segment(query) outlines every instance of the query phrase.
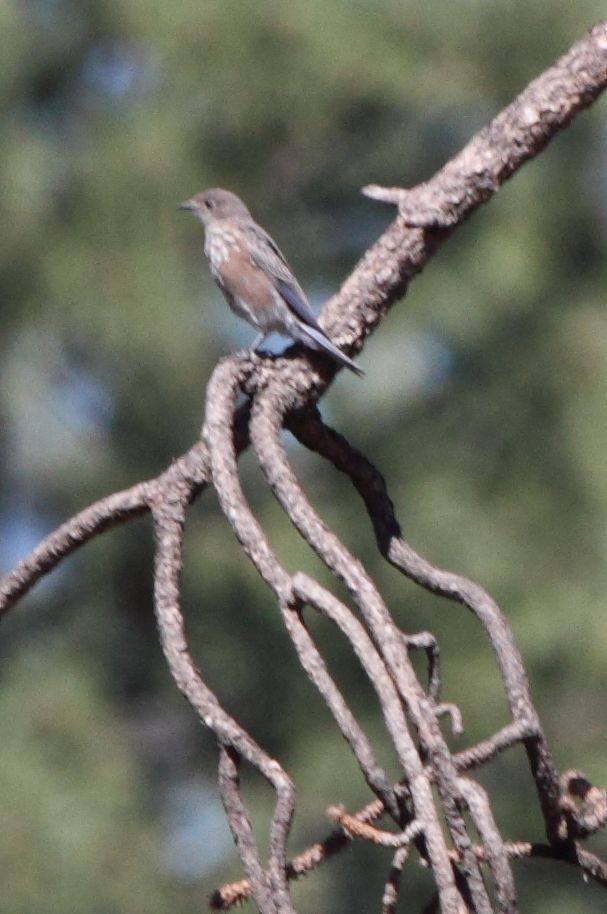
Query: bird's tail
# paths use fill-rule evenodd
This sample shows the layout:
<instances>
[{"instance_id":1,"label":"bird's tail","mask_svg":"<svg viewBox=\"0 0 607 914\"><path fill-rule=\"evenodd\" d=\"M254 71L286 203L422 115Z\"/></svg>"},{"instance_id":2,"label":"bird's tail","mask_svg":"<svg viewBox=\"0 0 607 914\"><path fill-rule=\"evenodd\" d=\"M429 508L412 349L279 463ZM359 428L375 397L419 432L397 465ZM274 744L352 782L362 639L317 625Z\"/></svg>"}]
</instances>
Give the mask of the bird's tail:
<instances>
[{"instance_id":1,"label":"bird's tail","mask_svg":"<svg viewBox=\"0 0 607 914\"><path fill-rule=\"evenodd\" d=\"M300 328L302 337L302 342L307 343L313 348L324 352L329 355L336 361L350 370L360 377L364 377L364 372L349 358L331 342L321 329L305 325L300 324Z\"/></svg>"}]
</instances>

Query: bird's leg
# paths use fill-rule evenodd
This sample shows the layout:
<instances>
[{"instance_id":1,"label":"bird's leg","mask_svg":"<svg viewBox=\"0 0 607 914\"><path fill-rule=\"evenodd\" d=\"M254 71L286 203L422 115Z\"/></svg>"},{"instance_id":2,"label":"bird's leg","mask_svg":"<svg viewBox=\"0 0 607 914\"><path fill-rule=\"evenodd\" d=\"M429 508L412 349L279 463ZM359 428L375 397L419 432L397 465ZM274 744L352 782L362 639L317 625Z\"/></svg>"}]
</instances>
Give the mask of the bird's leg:
<instances>
[{"instance_id":1,"label":"bird's leg","mask_svg":"<svg viewBox=\"0 0 607 914\"><path fill-rule=\"evenodd\" d=\"M252 344L251 349L253 352L257 352L259 348L266 338L267 334L262 332L258 334Z\"/></svg>"}]
</instances>

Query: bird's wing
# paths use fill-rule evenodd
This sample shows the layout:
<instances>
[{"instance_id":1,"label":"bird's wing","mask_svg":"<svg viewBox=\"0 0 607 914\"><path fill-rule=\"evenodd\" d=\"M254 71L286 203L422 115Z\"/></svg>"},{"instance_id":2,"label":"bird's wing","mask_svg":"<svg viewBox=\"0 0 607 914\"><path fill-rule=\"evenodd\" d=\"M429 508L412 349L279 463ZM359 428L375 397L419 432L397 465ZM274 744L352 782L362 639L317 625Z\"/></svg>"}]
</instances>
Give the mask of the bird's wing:
<instances>
[{"instance_id":1,"label":"bird's wing","mask_svg":"<svg viewBox=\"0 0 607 914\"><path fill-rule=\"evenodd\" d=\"M255 223L246 227L248 247L253 264L264 272L289 307L301 321L309 326L320 329L315 316L308 302L306 295L297 281L286 259L274 241L261 227Z\"/></svg>"}]
</instances>

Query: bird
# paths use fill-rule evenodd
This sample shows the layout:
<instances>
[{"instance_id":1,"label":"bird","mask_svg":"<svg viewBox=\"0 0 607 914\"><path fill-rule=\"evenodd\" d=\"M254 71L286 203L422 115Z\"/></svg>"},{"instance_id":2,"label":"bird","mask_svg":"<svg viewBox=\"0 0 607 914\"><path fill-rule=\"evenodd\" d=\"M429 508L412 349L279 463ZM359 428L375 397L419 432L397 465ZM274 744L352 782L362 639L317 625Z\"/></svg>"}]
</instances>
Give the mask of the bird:
<instances>
[{"instance_id":1,"label":"bird","mask_svg":"<svg viewBox=\"0 0 607 914\"><path fill-rule=\"evenodd\" d=\"M306 296L284 256L270 235L256 223L246 205L236 194L221 188L210 188L177 205L182 209L191 211L202 224L205 232L204 252L213 278L224 296L232 312L252 325L259 332L251 347L255 352L272 332L277 332L312 349L326 353L335 361L361 377L364 373L356 364L334 345L319 325Z\"/></svg>"}]
</instances>

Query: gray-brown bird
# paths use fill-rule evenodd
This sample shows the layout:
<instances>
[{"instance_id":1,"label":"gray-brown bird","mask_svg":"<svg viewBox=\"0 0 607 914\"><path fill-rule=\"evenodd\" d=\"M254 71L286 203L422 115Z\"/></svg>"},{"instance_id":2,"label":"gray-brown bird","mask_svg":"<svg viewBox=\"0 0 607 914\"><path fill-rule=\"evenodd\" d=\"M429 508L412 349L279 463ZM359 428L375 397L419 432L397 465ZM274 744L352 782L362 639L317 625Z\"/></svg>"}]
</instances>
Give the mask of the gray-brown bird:
<instances>
[{"instance_id":1,"label":"gray-brown bird","mask_svg":"<svg viewBox=\"0 0 607 914\"><path fill-rule=\"evenodd\" d=\"M361 377L364 373L331 342L319 325L307 299L285 258L273 240L253 219L245 204L234 194L220 188L213 188L202 192L180 204L180 208L192 211L202 224L205 231L204 251L214 280L219 287L233 312L253 325L259 331L252 348L256 350L269 334L278 332L313 349L322 351Z\"/></svg>"}]
</instances>

